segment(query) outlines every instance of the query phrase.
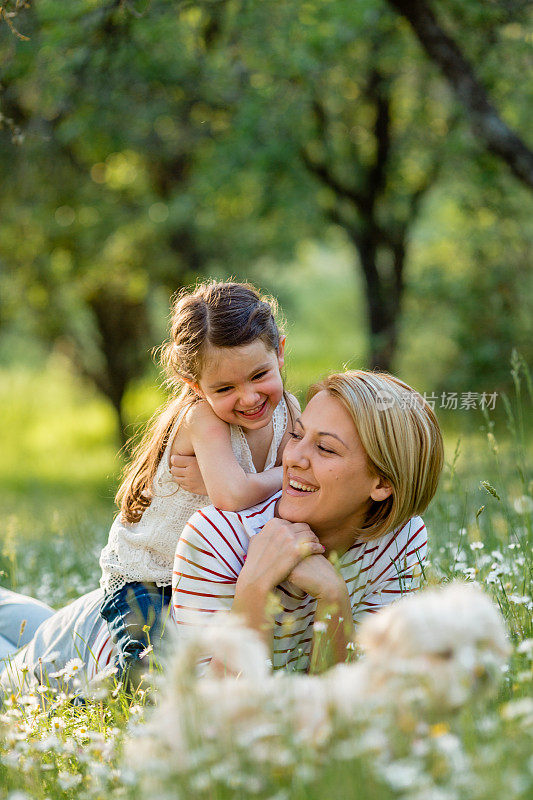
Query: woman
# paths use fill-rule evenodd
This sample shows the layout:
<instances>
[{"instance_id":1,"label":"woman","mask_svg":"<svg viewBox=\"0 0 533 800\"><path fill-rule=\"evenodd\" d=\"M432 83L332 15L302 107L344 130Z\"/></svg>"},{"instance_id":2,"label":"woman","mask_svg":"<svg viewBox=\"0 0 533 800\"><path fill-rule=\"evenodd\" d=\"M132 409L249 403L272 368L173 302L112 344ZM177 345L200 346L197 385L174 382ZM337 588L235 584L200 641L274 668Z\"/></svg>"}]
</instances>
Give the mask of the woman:
<instances>
[{"instance_id":1,"label":"woman","mask_svg":"<svg viewBox=\"0 0 533 800\"><path fill-rule=\"evenodd\" d=\"M426 551L425 527L419 516L435 494L443 459L442 439L434 414L426 402L406 384L385 374L356 371L333 375L310 390L310 401L295 426L283 457L284 477L282 491L261 505L240 513L222 512L211 506L195 513L184 530L176 551L172 615L182 638L218 610L241 614L249 626L257 630L272 644L274 667L309 669L311 656L316 667L345 659L355 626L364 614L374 612L403 593L417 588ZM98 616L98 592L93 592L53 615L40 626L27 646L15 656L1 678L4 683L20 682L20 669L42 681L42 671L59 673L69 659L78 656L86 663L89 677L114 657L106 628ZM312 642L320 636L325 647Z\"/></svg>"},{"instance_id":2,"label":"woman","mask_svg":"<svg viewBox=\"0 0 533 800\"><path fill-rule=\"evenodd\" d=\"M284 475L282 493L246 512L228 513L210 507L196 513L185 528L177 546L173 590L173 615L183 639L212 612L223 610L239 614L271 645L273 666L303 670L322 667L345 660L354 635L354 627L364 614L375 612L402 594L417 588L427 547L426 529L420 517L435 493L443 461L442 438L434 414L423 398L399 380L384 374L356 371L333 375L310 389L308 406L298 419L283 457Z\"/></svg>"}]
</instances>

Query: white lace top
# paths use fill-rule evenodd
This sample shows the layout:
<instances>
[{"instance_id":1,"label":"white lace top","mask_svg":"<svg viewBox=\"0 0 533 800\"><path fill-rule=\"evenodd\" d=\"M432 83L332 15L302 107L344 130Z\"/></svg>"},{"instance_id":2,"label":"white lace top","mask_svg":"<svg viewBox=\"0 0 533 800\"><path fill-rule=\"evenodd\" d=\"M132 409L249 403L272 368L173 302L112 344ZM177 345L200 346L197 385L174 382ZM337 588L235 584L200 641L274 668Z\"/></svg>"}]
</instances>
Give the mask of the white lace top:
<instances>
[{"instance_id":1,"label":"white lace top","mask_svg":"<svg viewBox=\"0 0 533 800\"><path fill-rule=\"evenodd\" d=\"M171 475L169 461L173 441L181 420L181 416L176 422L154 477L152 502L137 523L123 522L119 514L115 519L110 530L107 544L102 551L100 558L101 573L100 586L108 593L113 593L127 583L141 581L153 582L160 586L171 585L175 550L178 540L185 525L194 512L210 503L208 496L193 494L178 486ZM287 425L287 406L283 397L273 413L273 435L264 470L271 468L276 464L278 450ZM234 455L245 472L252 473L256 471L246 437L240 426L231 425L231 443Z\"/></svg>"}]
</instances>

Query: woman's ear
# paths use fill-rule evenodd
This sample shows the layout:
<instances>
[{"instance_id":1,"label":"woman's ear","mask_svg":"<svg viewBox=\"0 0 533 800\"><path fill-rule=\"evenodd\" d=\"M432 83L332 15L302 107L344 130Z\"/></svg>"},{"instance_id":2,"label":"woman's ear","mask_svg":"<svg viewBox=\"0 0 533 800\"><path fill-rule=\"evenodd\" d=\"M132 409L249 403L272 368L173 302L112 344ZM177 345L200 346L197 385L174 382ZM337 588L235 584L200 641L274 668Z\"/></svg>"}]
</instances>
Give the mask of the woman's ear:
<instances>
[{"instance_id":1,"label":"woman's ear","mask_svg":"<svg viewBox=\"0 0 533 800\"><path fill-rule=\"evenodd\" d=\"M381 477L376 480L378 481L375 487L370 494L371 499L377 502L383 501L392 495L392 485L387 481Z\"/></svg>"},{"instance_id":2,"label":"woman's ear","mask_svg":"<svg viewBox=\"0 0 533 800\"><path fill-rule=\"evenodd\" d=\"M198 396L204 400L205 396L198 383L186 378L182 378L182 379L193 391Z\"/></svg>"},{"instance_id":3,"label":"woman's ear","mask_svg":"<svg viewBox=\"0 0 533 800\"><path fill-rule=\"evenodd\" d=\"M278 363L280 370L283 366L284 362L284 356L286 340L286 336L282 335L279 339L278 350L277 354L278 358Z\"/></svg>"}]
</instances>

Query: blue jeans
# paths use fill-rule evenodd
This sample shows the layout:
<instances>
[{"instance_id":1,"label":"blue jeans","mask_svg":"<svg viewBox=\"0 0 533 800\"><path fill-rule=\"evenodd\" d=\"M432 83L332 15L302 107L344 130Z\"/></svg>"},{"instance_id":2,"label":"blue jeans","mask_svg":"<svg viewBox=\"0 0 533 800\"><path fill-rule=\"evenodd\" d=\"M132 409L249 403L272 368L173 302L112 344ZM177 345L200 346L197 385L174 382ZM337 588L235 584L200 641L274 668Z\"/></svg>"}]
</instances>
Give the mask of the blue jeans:
<instances>
[{"instance_id":1,"label":"blue jeans","mask_svg":"<svg viewBox=\"0 0 533 800\"><path fill-rule=\"evenodd\" d=\"M54 614L52 609L39 601L4 588L0 586L0 660L14 654L19 648L30 642L41 623ZM3 666L0 662L0 672Z\"/></svg>"},{"instance_id":2,"label":"blue jeans","mask_svg":"<svg viewBox=\"0 0 533 800\"><path fill-rule=\"evenodd\" d=\"M115 663L120 675L127 669L135 665L140 666L140 655L150 644L156 649L163 632L168 616L172 590L171 586L159 587L155 583L143 582L132 582L126 584L120 589L105 596L100 609L101 616L107 621L110 632L118 650L117 658Z\"/></svg>"}]
</instances>

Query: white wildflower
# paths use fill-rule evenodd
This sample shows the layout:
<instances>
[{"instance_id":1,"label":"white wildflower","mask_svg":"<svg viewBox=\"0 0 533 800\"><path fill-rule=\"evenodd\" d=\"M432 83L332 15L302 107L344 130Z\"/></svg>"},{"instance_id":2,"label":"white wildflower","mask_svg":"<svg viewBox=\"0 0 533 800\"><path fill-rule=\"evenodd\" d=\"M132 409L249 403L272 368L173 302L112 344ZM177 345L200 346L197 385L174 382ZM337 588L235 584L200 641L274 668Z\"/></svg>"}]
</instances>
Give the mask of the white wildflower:
<instances>
[{"instance_id":1,"label":"white wildflower","mask_svg":"<svg viewBox=\"0 0 533 800\"><path fill-rule=\"evenodd\" d=\"M518 497L513 501L513 505L515 510L518 514L523 515L533 512L533 498L526 495L523 495Z\"/></svg>"},{"instance_id":2,"label":"white wildflower","mask_svg":"<svg viewBox=\"0 0 533 800\"><path fill-rule=\"evenodd\" d=\"M508 600L512 603L516 605L526 605L532 600L528 595L508 595Z\"/></svg>"},{"instance_id":3,"label":"white wildflower","mask_svg":"<svg viewBox=\"0 0 533 800\"><path fill-rule=\"evenodd\" d=\"M264 783L258 776L254 775L249 775L243 782L243 788L248 792L255 794L261 792L264 787Z\"/></svg>"},{"instance_id":4,"label":"white wildflower","mask_svg":"<svg viewBox=\"0 0 533 800\"><path fill-rule=\"evenodd\" d=\"M411 751L414 756L420 758L425 757L430 751L431 747L430 743L428 739L415 739L412 744Z\"/></svg>"},{"instance_id":5,"label":"white wildflower","mask_svg":"<svg viewBox=\"0 0 533 800\"><path fill-rule=\"evenodd\" d=\"M289 793L284 789L279 790L276 794L271 796L268 800L290 800L290 798Z\"/></svg>"},{"instance_id":6,"label":"white wildflower","mask_svg":"<svg viewBox=\"0 0 533 800\"><path fill-rule=\"evenodd\" d=\"M2 763L12 768L17 768L19 765L21 757L21 754L20 754L14 750L10 750L2 755Z\"/></svg>"},{"instance_id":7,"label":"white wildflower","mask_svg":"<svg viewBox=\"0 0 533 800\"><path fill-rule=\"evenodd\" d=\"M436 748L446 755L453 766L454 770L459 770L467 768L467 761L461 746L461 743L458 737L450 733L446 733L434 739Z\"/></svg>"},{"instance_id":8,"label":"white wildflower","mask_svg":"<svg viewBox=\"0 0 533 800\"><path fill-rule=\"evenodd\" d=\"M48 677L55 680L59 679L65 676L66 674L66 670L67 669L63 668L57 671L48 673Z\"/></svg>"},{"instance_id":9,"label":"white wildflower","mask_svg":"<svg viewBox=\"0 0 533 800\"><path fill-rule=\"evenodd\" d=\"M303 783L309 783L313 781L316 777L316 767L310 763L301 763L296 765L295 772L295 778Z\"/></svg>"},{"instance_id":10,"label":"white wildflower","mask_svg":"<svg viewBox=\"0 0 533 800\"><path fill-rule=\"evenodd\" d=\"M191 787L196 791L200 792L208 790L210 786L210 779L208 775L203 773L199 773L191 779Z\"/></svg>"},{"instance_id":11,"label":"white wildflower","mask_svg":"<svg viewBox=\"0 0 533 800\"><path fill-rule=\"evenodd\" d=\"M354 739L347 739L334 745L332 752L332 755L340 760L352 760L358 757L361 752L359 742Z\"/></svg>"},{"instance_id":12,"label":"white wildflower","mask_svg":"<svg viewBox=\"0 0 533 800\"><path fill-rule=\"evenodd\" d=\"M464 576L469 580L473 581L474 580L477 573L477 569L474 567L468 567L470 568L465 568L463 571Z\"/></svg>"},{"instance_id":13,"label":"white wildflower","mask_svg":"<svg viewBox=\"0 0 533 800\"><path fill-rule=\"evenodd\" d=\"M488 716L480 718L477 723L477 727L481 734L489 734L493 733L496 729L498 725L497 720L493 717Z\"/></svg>"},{"instance_id":14,"label":"white wildflower","mask_svg":"<svg viewBox=\"0 0 533 800\"><path fill-rule=\"evenodd\" d=\"M322 621L317 621L313 623L313 628L316 633L325 633L327 630L327 626L326 622Z\"/></svg>"},{"instance_id":15,"label":"white wildflower","mask_svg":"<svg viewBox=\"0 0 533 800\"><path fill-rule=\"evenodd\" d=\"M43 695L48 694L53 694L57 693L57 689L51 686L47 685L42 685L37 686L36 690L39 694Z\"/></svg>"},{"instance_id":16,"label":"white wildflower","mask_svg":"<svg viewBox=\"0 0 533 800\"><path fill-rule=\"evenodd\" d=\"M394 790L404 791L408 789L415 788L420 780L421 774L419 765L415 760L402 759L383 766L384 778Z\"/></svg>"},{"instance_id":17,"label":"white wildflower","mask_svg":"<svg viewBox=\"0 0 533 800\"><path fill-rule=\"evenodd\" d=\"M61 788L66 791L75 787L80 784L83 778L80 774L75 774L64 771L58 773L58 782Z\"/></svg>"},{"instance_id":18,"label":"white wildflower","mask_svg":"<svg viewBox=\"0 0 533 800\"><path fill-rule=\"evenodd\" d=\"M382 719L381 709L391 708L390 698L401 711L415 702L417 714L422 702L439 709L460 706L484 686L491 690L491 680L479 681L480 674L495 678L509 650L503 621L497 608L479 586L461 582L408 595L360 624L357 643L365 650L365 658L355 663L339 665L321 676L273 674L265 668L266 649L249 632L220 628L181 646L166 673L158 705L148 711L148 722L138 727L138 736L131 733L126 748L126 764L139 773L141 782L155 772L164 780L181 773L191 792L215 791L216 783L253 793L265 790L261 781L265 770L281 771L306 784L316 778L327 745L329 757L352 760L365 754L385 772L385 778L394 789L418 797L431 780L419 761L437 754L459 785L464 778L466 759L458 739L446 730L432 744L422 729L415 731L416 740L409 757L394 761L389 734L381 722L368 726L362 719ZM200 678L194 664L207 653L229 668ZM140 717L141 707L133 705L131 717Z\"/></svg>"},{"instance_id":19,"label":"white wildflower","mask_svg":"<svg viewBox=\"0 0 533 800\"><path fill-rule=\"evenodd\" d=\"M383 731L373 727L371 727L362 734L357 744L360 752L374 753L383 752L386 750L388 741L387 737Z\"/></svg>"},{"instance_id":20,"label":"white wildflower","mask_svg":"<svg viewBox=\"0 0 533 800\"><path fill-rule=\"evenodd\" d=\"M524 697L517 700L510 701L502 707L501 712L502 717L507 720L516 719L525 719L533 722L533 698L529 697Z\"/></svg>"},{"instance_id":21,"label":"white wildflower","mask_svg":"<svg viewBox=\"0 0 533 800\"><path fill-rule=\"evenodd\" d=\"M35 744L35 749L39 752L47 752L52 751L57 749L60 743L59 740L55 734L52 734L46 737L45 737L39 741Z\"/></svg>"},{"instance_id":22,"label":"white wildflower","mask_svg":"<svg viewBox=\"0 0 533 800\"><path fill-rule=\"evenodd\" d=\"M525 654L531 658L533 655L533 638L529 638L522 641L517 647L516 652L520 654Z\"/></svg>"},{"instance_id":23,"label":"white wildflower","mask_svg":"<svg viewBox=\"0 0 533 800\"><path fill-rule=\"evenodd\" d=\"M65 666L63 671L66 678L68 679L72 678L76 676L84 669L85 665L83 661L79 658L74 658L69 660Z\"/></svg>"},{"instance_id":24,"label":"white wildflower","mask_svg":"<svg viewBox=\"0 0 533 800\"><path fill-rule=\"evenodd\" d=\"M135 786L138 780L136 775L134 771L130 769L124 768L119 771L118 776L122 784L129 786ZM110 772L107 768L105 773L102 769L100 773L103 777ZM179 798L176 792L176 800ZM104 764L99 766L103 768Z\"/></svg>"},{"instance_id":25,"label":"white wildflower","mask_svg":"<svg viewBox=\"0 0 533 800\"><path fill-rule=\"evenodd\" d=\"M413 794L409 793L409 800L458 800L458 796L456 791L452 787L448 787L432 785L428 784L423 786Z\"/></svg>"}]
</instances>

